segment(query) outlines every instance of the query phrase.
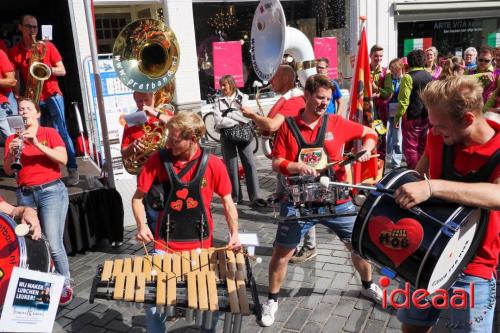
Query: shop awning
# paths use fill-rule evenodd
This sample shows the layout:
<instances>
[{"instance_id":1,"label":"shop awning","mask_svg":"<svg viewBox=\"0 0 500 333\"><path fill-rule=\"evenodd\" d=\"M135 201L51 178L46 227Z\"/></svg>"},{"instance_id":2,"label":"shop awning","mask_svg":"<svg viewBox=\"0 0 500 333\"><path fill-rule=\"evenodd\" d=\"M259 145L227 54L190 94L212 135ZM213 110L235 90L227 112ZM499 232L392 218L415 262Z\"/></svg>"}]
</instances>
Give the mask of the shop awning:
<instances>
[{"instance_id":1,"label":"shop awning","mask_svg":"<svg viewBox=\"0 0 500 333\"><path fill-rule=\"evenodd\" d=\"M500 1L461 1L457 0L441 1L416 1L395 1L393 5L394 16L396 20L400 22L437 20L450 19L461 19L500 16Z\"/></svg>"}]
</instances>

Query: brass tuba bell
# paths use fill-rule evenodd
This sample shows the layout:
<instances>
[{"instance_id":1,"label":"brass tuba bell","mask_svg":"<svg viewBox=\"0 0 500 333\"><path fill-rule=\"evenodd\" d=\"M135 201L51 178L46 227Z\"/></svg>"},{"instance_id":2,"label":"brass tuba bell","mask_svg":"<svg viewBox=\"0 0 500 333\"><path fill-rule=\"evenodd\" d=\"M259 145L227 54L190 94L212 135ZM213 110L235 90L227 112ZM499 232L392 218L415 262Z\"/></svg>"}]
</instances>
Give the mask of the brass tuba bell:
<instances>
[{"instance_id":1,"label":"brass tuba bell","mask_svg":"<svg viewBox=\"0 0 500 333\"><path fill-rule=\"evenodd\" d=\"M160 97L162 106L169 104L173 97L174 83L174 77L179 64L179 46L175 34L162 21L151 19L140 19L129 24L121 31L116 40L113 49L113 62L114 68L123 84L132 90L142 92L156 92L155 96ZM151 154L165 146L167 139L167 131L165 127L154 130L147 124L143 125L144 134L140 139L146 148L142 151L137 152L123 160L124 167L130 174L138 174ZM160 113L166 108L160 107Z\"/></svg>"}]
</instances>

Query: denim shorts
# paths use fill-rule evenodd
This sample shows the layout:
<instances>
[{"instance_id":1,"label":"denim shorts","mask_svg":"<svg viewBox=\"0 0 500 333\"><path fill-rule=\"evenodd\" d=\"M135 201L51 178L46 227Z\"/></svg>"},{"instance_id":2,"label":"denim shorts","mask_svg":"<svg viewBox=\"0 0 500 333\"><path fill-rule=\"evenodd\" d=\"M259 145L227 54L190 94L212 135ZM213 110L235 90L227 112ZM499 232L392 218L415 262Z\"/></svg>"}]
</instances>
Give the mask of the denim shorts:
<instances>
[{"instance_id":1,"label":"denim shorts","mask_svg":"<svg viewBox=\"0 0 500 333\"><path fill-rule=\"evenodd\" d=\"M300 239L308 232L308 230L317 224L321 224L333 230L344 243L351 243L352 233L356 217L355 215L351 216L332 217L318 218L303 218L305 219L292 222L283 222L279 223L276 235L275 244L285 248L295 248L300 243ZM285 217L296 216L296 209L292 203L285 202L281 204L280 211L280 216ZM355 212L355 207L351 201L344 203L336 206L335 211L340 214Z\"/></svg>"},{"instance_id":2,"label":"denim shorts","mask_svg":"<svg viewBox=\"0 0 500 333\"><path fill-rule=\"evenodd\" d=\"M461 274L448 291L449 296L453 295L453 289L461 289L466 291L468 301L470 293L470 283L474 283L474 307L467 307L463 309L459 309L449 308L450 319L441 319L448 321L443 325L455 332L491 332L493 323L495 305L496 301L496 279L493 277L489 280L478 277L465 274ZM418 309L410 304L409 308L398 309L397 316L402 323L417 326L432 326L437 323L441 310L433 307L432 306L426 309Z\"/></svg>"}]
</instances>

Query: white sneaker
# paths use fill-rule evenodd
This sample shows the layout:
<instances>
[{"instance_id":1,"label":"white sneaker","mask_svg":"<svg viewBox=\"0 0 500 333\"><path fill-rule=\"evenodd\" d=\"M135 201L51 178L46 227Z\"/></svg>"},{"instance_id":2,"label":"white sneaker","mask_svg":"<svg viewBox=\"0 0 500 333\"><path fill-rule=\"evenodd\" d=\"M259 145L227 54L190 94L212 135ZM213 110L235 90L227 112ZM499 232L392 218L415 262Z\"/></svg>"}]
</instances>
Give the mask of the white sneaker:
<instances>
[{"instance_id":1,"label":"white sneaker","mask_svg":"<svg viewBox=\"0 0 500 333\"><path fill-rule=\"evenodd\" d=\"M369 289L362 288L361 290L361 294L366 297L380 304L382 300L383 295L382 290L376 283L372 283Z\"/></svg>"},{"instance_id":2,"label":"white sneaker","mask_svg":"<svg viewBox=\"0 0 500 333\"><path fill-rule=\"evenodd\" d=\"M266 303L262 304L261 313L262 317L259 323L261 326L268 327L272 325L274 323L275 319L275 313L277 312L278 308L278 302L277 302L273 300L269 299Z\"/></svg>"}]
</instances>

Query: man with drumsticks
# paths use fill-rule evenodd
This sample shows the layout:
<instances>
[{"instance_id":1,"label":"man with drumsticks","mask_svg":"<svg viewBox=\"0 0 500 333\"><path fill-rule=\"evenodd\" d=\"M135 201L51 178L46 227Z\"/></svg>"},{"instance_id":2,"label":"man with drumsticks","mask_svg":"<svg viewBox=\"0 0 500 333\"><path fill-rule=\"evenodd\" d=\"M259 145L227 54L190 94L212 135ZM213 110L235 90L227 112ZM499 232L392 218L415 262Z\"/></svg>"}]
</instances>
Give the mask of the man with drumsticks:
<instances>
[{"instance_id":1,"label":"man with drumsticks","mask_svg":"<svg viewBox=\"0 0 500 333\"><path fill-rule=\"evenodd\" d=\"M12 217L13 219L29 226L32 239L37 240L41 238L41 229L39 220L37 214L36 210L31 207L25 206L20 206L16 207L7 203L1 195L0 198L0 212L4 213Z\"/></svg>"},{"instance_id":2,"label":"man with drumsticks","mask_svg":"<svg viewBox=\"0 0 500 333\"><path fill-rule=\"evenodd\" d=\"M474 284L474 307L462 309L450 308L450 322L446 325L460 332L492 332L496 295L496 273L500 244L500 124L485 118L482 112L483 104L481 85L473 78L459 76L442 81L434 81L428 84L420 95L428 111L429 122L432 128L428 135L426 149L416 167L417 172L429 176L428 180L404 184L395 192L395 200L403 209L408 209L432 197L469 206L479 207L490 210L487 229L475 256L449 290L458 289L465 290L470 297L470 283ZM419 310L410 305L409 309L398 309L398 315L404 332L429 332L438 320L440 310L430 307L424 310Z\"/></svg>"},{"instance_id":3,"label":"man with drumsticks","mask_svg":"<svg viewBox=\"0 0 500 333\"><path fill-rule=\"evenodd\" d=\"M280 65L276 73L270 81L273 91L282 95L273 106L267 116L260 115L254 112L248 107L242 107L242 114L251 119L262 132L275 133L285 121L285 117L289 116L293 117L297 115L301 109L305 106L304 94L302 89L295 87L295 82L296 74L293 68L289 65ZM313 258L317 255L316 248L316 234L315 227L312 227L303 237L290 261L294 263L301 263L309 260ZM276 195L278 198L283 196L282 176L278 173L276 183Z\"/></svg>"},{"instance_id":4,"label":"man with drumsticks","mask_svg":"<svg viewBox=\"0 0 500 333\"><path fill-rule=\"evenodd\" d=\"M213 220L210 207L214 192L221 197L230 236L227 246L228 249L239 250L241 247L238 230L238 214L231 196L232 189L227 170L221 160L200 147L200 139L205 135L205 126L201 118L193 112L179 112L167 122L168 135L167 148L153 154L144 166L138 179L138 186L132 200L132 207L137 226L137 240L141 242L155 242L155 250L176 252L212 247ZM156 240L144 220L144 210L143 199L155 180L163 184L165 191L165 207L156 234ZM146 322L148 332L165 332L165 324L166 316L158 313L155 307L149 307L146 312Z\"/></svg>"},{"instance_id":5,"label":"man with drumsticks","mask_svg":"<svg viewBox=\"0 0 500 333\"><path fill-rule=\"evenodd\" d=\"M273 152L273 170L283 175L318 176L321 169L327 170L326 165L316 167L308 163L309 157L317 157L331 162L342 160L342 147L346 142L356 139L363 139L362 149L366 151L358 160L367 161L370 157L370 153L376 145L377 136L374 130L343 118L337 115L325 115L331 96L333 87L331 82L326 76L319 74L308 78L305 88L305 106L296 117L290 118L282 125L278 133ZM269 299L262 307L262 318L260 324L264 326L272 326L275 314L278 309L278 294L287 270L287 266L296 246L307 230L316 224L320 223L333 230L346 245L351 250L351 238L355 220L355 216L336 216L338 217L310 218L305 217L293 222L285 222L279 223L269 269ZM363 287L362 294L376 301L382 301L382 291L372 280L372 271L370 263L353 254L352 258L354 266L360 274ZM335 203L335 214L341 214L354 212L355 208L348 195L339 199ZM301 214L292 202L283 202L281 208L282 217L296 216ZM335 166L331 168L337 181L346 181L346 175L344 167Z\"/></svg>"}]
</instances>

